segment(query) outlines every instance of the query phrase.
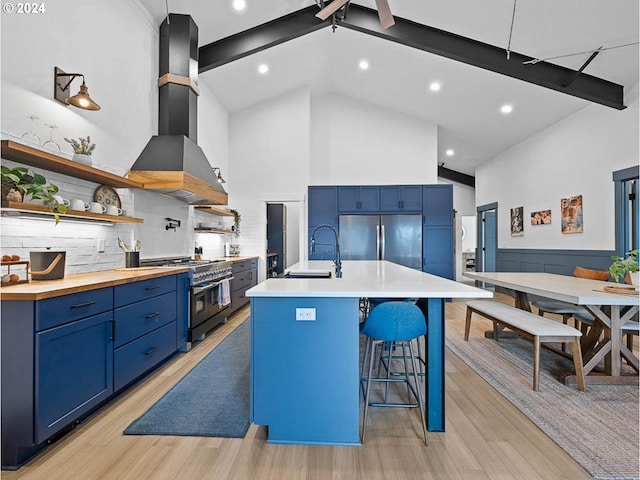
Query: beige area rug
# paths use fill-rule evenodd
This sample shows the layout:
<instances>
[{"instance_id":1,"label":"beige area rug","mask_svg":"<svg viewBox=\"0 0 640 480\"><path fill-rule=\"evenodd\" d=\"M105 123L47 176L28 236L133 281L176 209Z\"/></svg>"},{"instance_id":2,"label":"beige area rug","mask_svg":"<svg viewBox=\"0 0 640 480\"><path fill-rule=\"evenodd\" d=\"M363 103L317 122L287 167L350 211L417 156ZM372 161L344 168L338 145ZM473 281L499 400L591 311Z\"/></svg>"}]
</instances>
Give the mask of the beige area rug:
<instances>
[{"instance_id":1,"label":"beige area rug","mask_svg":"<svg viewBox=\"0 0 640 480\"><path fill-rule=\"evenodd\" d=\"M491 328L491 322L480 320L474 316L469 342L463 341L464 319L447 319L446 346L467 364L532 421L596 479L639 479L639 397L638 386L600 386L588 385L587 392L580 392L573 386L566 386L558 380L562 375L573 371L572 361L543 348L541 355L540 387L538 392L532 391L533 344L521 338L503 339L497 342L484 337L484 331Z\"/></svg>"}]
</instances>

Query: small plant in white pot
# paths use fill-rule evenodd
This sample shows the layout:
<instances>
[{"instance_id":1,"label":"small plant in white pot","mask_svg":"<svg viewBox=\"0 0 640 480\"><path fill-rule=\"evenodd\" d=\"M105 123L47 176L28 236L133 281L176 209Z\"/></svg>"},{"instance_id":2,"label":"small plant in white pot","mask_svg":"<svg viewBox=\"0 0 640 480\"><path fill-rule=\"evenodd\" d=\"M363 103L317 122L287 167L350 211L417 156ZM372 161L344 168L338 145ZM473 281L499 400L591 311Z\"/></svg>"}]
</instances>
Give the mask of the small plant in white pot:
<instances>
[{"instance_id":1,"label":"small plant in white pot","mask_svg":"<svg viewBox=\"0 0 640 480\"><path fill-rule=\"evenodd\" d=\"M71 144L74 152L73 159L74 161L90 166L92 165L91 156L96 147L96 143L91 143L90 135L85 138L79 138L78 140L70 139L65 137L64 140Z\"/></svg>"},{"instance_id":2,"label":"small plant in white pot","mask_svg":"<svg viewBox=\"0 0 640 480\"><path fill-rule=\"evenodd\" d=\"M624 281L627 274L629 275L631 282L635 287L639 286L639 265L637 257L640 252L639 248L626 253L627 257L611 256L614 260L609 269L610 274L618 283L620 280Z\"/></svg>"}]
</instances>

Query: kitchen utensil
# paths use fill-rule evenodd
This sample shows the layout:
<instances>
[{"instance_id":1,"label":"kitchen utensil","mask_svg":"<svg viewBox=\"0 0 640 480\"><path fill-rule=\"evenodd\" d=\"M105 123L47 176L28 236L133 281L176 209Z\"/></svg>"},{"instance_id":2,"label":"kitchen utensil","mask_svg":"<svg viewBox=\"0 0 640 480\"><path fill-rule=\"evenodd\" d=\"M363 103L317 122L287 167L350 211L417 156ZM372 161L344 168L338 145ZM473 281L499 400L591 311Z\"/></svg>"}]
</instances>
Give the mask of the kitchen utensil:
<instances>
[{"instance_id":1,"label":"kitchen utensil","mask_svg":"<svg viewBox=\"0 0 640 480\"><path fill-rule=\"evenodd\" d=\"M140 262L139 253L138 251L129 251L125 253L125 267L128 268L135 268L140 266Z\"/></svg>"},{"instance_id":2,"label":"kitchen utensil","mask_svg":"<svg viewBox=\"0 0 640 480\"><path fill-rule=\"evenodd\" d=\"M135 240L134 245L134 250L135 252L139 252L140 250L141 242L139 240Z\"/></svg>"},{"instance_id":3,"label":"kitchen utensil","mask_svg":"<svg viewBox=\"0 0 640 480\"><path fill-rule=\"evenodd\" d=\"M72 199L69 204L69 207L71 210L84 211L88 210L90 206L88 203L80 199Z\"/></svg>"},{"instance_id":4,"label":"kitchen utensil","mask_svg":"<svg viewBox=\"0 0 640 480\"><path fill-rule=\"evenodd\" d=\"M101 185L96 188L94 195L94 201L100 203L105 206L112 205L116 206L118 208L122 207L120 198L117 192L112 187L105 185Z\"/></svg>"},{"instance_id":5,"label":"kitchen utensil","mask_svg":"<svg viewBox=\"0 0 640 480\"><path fill-rule=\"evenodd\" d=\"M106 205L106 211L105 213L109 215L113 215L117 216L122 215L122 210L116 206L114 205Z\"/></svg>"},{"instance_id":6,"label":"kitchen utensil","mask_svg":"<svg viewBox=\"0 0 640 480\"><path fill-rule=\"evenodd\" d=\"M129 249L125 242L118 237L118 243L121 249L125 252L129 252Z\"/></svg>"},{"instance_id":7,"label":"kitchen utensil","mask_svg":"<svg viewBox=\"0 0 640 480\"><path fill-rule=\"evenodd\" d=\"M90 204L89 211L93 213L105 213L106 209L106 207L100 203L98 202L91 202Z\"/></svg>"},{"instance_id":8,"label":"kitchen utensil","mask_svg":"<svg viewBox=\"0 0 640 480\"><path fill-rule=\"evenodd\" d=\"M62 204L66 206L70 206L70 201L66 199L59 195L52 195L53 199L58 203L56 204Z\"/></svg>"}]
</instances>

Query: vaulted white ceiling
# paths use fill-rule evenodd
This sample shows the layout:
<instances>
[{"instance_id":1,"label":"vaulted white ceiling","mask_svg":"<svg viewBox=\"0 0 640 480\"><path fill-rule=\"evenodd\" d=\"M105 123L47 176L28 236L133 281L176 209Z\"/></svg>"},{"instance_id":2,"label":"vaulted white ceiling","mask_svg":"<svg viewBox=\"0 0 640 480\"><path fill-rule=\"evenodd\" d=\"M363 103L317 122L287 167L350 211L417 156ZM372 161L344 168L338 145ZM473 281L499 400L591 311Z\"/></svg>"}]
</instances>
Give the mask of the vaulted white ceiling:
<instances>
[{"instance_id":1,"label":"vaulted white ceiling","mask_svg":"<svg viewBox=\"0 0 640 480\"><path fill-rule=\"evenodd\" d=\"M338 27L335 33L326 28L201 74L199 81L207 85L230 113L300 87L309 86L313 95L337 93L438 123L439 128L439 164L472 175L476 165L590 104L586 101L428 53L344 28ZM517 0L511 43L511 51L542 59L581 52L585 53L548 61L577 70L597 47L605 47L584 72L623 85L626 92L639 82L639 0ZM507 49L509 38L514 0L388 0L394 15ZM198 26L200 47L314 4L314 0L246 0L246 10L237 13L232 7L232 0L168 0L169 12L190 14ZM166 0L140 0L159 25L166 15ZM506 103L513 105L514 111L508 116L500 114L499 108ZM429 83L439 81L443 88L436 94L429 92ZM353 3L375 9L375 0L360 0ZM371 66L366 72L357 68L360 59L367 59ZM267 75L258 74L257 65L267 63L270 69ZM449 148L456 152L452 158L444 154ZM605 50L610 47L633 43L627 47Z\"/></svg>"}]
</instances>

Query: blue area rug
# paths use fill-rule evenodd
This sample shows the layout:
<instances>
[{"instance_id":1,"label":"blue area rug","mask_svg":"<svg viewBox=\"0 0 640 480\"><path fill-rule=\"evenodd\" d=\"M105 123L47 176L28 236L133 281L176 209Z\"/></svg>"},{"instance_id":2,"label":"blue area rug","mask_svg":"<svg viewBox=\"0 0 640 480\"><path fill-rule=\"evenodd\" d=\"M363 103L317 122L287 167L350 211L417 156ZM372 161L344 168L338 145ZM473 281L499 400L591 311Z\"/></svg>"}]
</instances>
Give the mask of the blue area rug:
<instances>
[{"instance_id":1,"label":"blue area rug","mask_svg":"<svg viewBox=\"0 0 640 480\"><path fill-rule=\"evenodd\" d=\"M145 413L131 424L123 433L130 435L163 435L243 438L249 426L249 401L250 321L245 321L210 353L179 382Z\"/></svg>"}]
</instances>

